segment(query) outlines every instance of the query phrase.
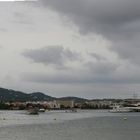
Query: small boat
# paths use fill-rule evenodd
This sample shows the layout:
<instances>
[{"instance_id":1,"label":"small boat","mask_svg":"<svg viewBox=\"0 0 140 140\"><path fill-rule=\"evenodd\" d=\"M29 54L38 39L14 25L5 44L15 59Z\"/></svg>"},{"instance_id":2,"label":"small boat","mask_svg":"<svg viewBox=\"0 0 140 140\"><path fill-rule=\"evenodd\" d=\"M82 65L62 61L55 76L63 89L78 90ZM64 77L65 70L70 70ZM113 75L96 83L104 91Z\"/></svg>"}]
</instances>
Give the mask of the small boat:
<instances>
[{"instance_id":1,"label":"small boat","mask_svg":"<svg viewBox=\"0 0 140 140\"><path fill-rule=\"evenodd\" d=\"M112 107L114 108L108 111L112 113L122 113L133 112L133 110L132 109L128 107L124 107L119 105L116 105Z\"/></svg>"},{"instance_id":2,"label":"small boat","mask_svg":"<svg viewBox=\"0 0 140 140\"><path fill-rule=\"evenodd\" d=\"M44 108L40 108L39 111L40 112L45 112L45 109Z\"/></svg>"},{"instance_id":3,"label":"small boat","mask_svg":"<svg viewBox=\"0 0 140 140\"><path fill-rule=\"evenodd\" d=\"M72 107L71 112L77 112L77 109L73 108Z\"/></svg>"},{"instance_id":4,"label":"small boat","mask_svg":"<svg viewBox=\"0 0 140 140\"><path fill-rule=\"evenodd\" d=\"M38 108L31 108L29 109L28 110L28 114L31 115L38 115L39 113Z\"/></svg>"}]
</instances>

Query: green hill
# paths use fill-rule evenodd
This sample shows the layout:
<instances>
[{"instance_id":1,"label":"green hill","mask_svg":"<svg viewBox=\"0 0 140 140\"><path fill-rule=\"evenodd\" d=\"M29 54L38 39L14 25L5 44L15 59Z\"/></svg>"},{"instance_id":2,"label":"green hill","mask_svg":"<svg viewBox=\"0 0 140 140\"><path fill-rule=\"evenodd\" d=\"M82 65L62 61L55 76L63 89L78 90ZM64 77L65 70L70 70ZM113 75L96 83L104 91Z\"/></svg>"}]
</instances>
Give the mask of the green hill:
<instances>
[{"instance_id":1,"label":"green hill","mask_svg":"<svg viewBox=\"0 0 140 140\"><path fill-rule=\"evenodd\" d=\"M37 92L28 94L20 91L11 90L11 89L0 88L0 100L1 102L14 101L48 101L56 99L43 93Z\"/></svg>"},{"instance_id":2,"label":"green hill","mask_svg":"<svg viewBox=\"0 0 140 140\"><path fill-rule=\"evenodd\" d=\"M17 91L9 89L4 88L0 88L0 102L8 102L12 101L10 102L19 101L23 102L28 101L46 101L61 100L73 100L77 102L87 101L86 99L75 97L68 97L56 98L45 94L40 92L34 92L29 94L19 91Z\"/></svg>"}]
</instances>

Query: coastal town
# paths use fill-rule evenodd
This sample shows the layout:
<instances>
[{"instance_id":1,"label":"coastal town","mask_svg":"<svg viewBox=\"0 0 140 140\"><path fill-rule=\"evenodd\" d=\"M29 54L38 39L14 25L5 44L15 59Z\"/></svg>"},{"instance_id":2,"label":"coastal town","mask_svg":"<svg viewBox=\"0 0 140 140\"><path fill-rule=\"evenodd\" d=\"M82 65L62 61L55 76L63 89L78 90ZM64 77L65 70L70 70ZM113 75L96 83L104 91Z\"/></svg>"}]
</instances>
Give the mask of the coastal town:
<instances>
[{"instance_id":1,"label":"coastal town","mask_svg":"<svg viewBox=\"0 0 140 140\"><path fill-rule=\"evenodd\" d=\"M29 101L23 102L19 101L9 102L1 102L0 105L0 109L9 110L24 110L29 108L30 107L36 107L40 109L51 110L69 109L73 108L80 109L111 109L114 107L112 106L119 105L125 107L139 107L140 105L140 99L97 99L93 100L80 101L68 100L63 100L45 101Z\"/></svg>"},{"instance_id":2,"label":"coastal town","mask_svg":"<svg viewBox=\"0 0 140 140\"><path fill-rule=\"evenodd\" d=\"M121 99L117 99L113 98L107 99L87 99L78 97L74 97L70 96L56 98L40 92L26 93L19 91L12 90L10 89L0 88L0 110L31 110L35 109L43 111L48 110L69 110L76 109L74 110L81 109L105 109L109 110L112 112L140 112L140 100L136 95L135 93L132 97L133 98Z\"/></svg>"}]
</instances>

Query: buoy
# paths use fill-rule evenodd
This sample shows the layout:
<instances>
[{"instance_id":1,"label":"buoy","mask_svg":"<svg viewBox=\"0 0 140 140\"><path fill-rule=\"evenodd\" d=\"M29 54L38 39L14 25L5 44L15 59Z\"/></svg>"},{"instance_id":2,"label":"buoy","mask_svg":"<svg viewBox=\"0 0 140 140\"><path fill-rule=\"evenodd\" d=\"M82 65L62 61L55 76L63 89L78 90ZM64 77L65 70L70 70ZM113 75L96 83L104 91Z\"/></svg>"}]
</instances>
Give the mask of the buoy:
<instances>
[{"instance_id":1,"label":"buoy","mask_svg":"<svg viewBox=\"0 0 140 140\"><path fill-rule=\"evenodd\" d=\"M124 116L123 120L127 120L126 116L125 118Z\"/></svg>"}]
</instances>

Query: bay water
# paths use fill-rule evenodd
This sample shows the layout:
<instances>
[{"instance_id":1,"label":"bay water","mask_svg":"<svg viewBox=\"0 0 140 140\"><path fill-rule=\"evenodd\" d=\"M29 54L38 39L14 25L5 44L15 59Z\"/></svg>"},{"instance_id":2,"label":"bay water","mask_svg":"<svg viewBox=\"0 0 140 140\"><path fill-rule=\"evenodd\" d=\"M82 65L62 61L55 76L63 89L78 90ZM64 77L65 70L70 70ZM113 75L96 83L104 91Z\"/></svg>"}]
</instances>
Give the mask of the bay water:
<instances>
[{"instance_id":1,"label":"bay water","mask_svg":"<svg viewBox=\"0 0 140 140\"><path fill-rule=\"evenodd\" d=\"M75 112L55 111L50 111L43 113L38 114L40 115L28 115L27 116L26 111L0 111L0 140L136 140L140 139L140 113L110 113L106 110L78 110L78 112L74 113Z\"/></svg>"}]
</instances>

